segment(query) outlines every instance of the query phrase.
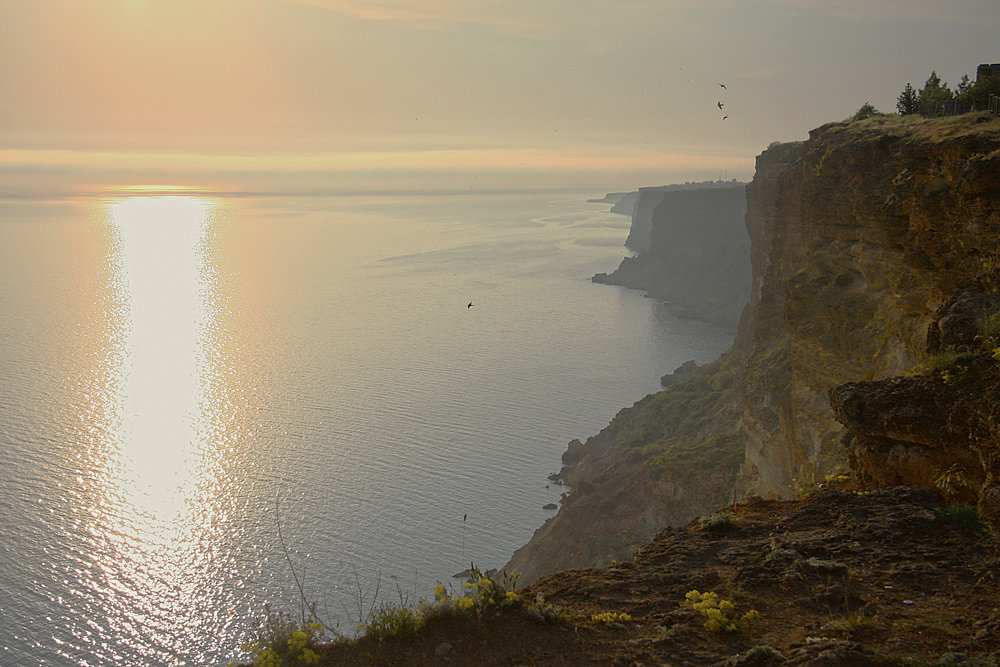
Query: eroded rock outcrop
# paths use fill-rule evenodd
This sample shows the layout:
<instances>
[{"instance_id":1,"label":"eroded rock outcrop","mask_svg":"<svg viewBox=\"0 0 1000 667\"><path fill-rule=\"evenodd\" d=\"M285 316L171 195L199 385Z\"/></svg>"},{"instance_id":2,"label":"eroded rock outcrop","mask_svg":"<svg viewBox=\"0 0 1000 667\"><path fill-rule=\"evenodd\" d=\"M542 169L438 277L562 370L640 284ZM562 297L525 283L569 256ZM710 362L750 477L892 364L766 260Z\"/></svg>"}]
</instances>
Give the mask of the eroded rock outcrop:
<instances>
[{"instance_id":1,"label":"eroded rock outcrop","mask_svg":"<svg viewBox=\"0 0 1000 667\"><path fill-rule=\"evenodd\" d=\"M848 449L852 469L865 487L905 484L935 489L945 498L977 505L995 521L1000 522L1000 271L993 271L960 284L958 293L937 310L926 337L929 360L919 375L897 377L879 381L846 383L830 390L830 400L836 417L851 433Z\"/></svg>"}]
</instances>

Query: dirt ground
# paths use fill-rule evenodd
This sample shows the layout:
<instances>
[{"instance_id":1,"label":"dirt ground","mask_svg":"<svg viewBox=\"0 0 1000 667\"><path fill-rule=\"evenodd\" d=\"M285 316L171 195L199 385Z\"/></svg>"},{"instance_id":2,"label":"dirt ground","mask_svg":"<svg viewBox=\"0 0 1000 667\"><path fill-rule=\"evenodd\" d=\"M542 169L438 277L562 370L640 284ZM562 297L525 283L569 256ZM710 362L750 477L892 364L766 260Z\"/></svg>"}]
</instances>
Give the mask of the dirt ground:
<instances>
[{"instance_id":1,"label":"dirt ground","mask_svg":"<svg viewBox=\"0 0 1000 667\"><path fill-rule=\"evenodd\" d=\"M937 496L925 489L898 487L862 494L824 489L794 502L753 499L723 511L732 516L708 527L698 520L682 528L665 530L635 554L634 561L600 569L566 571L542 579L520 592L529 604L476 618L441 616L428 621L416 639L375 641L367 638L322 648L322 665L845 665L1000 665L1000 548L995 539L974 535L943 514ZM705 616L684 599L689 590L711 591L734 603L737 618L754 609L759 616L743 631L713 631L705 627ZM591 620L594 613L626 613L632 618L615 624Z\"/></svg>"}]
</instances>

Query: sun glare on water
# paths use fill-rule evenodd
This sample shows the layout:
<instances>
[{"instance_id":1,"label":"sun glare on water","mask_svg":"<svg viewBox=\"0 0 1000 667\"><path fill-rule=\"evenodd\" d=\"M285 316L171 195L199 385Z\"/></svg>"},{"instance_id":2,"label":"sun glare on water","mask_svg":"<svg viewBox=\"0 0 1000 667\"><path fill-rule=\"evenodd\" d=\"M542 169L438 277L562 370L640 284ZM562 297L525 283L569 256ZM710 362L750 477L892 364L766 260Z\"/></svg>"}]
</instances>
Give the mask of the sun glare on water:
<instances>
[{"instance_id":1,"label":"sun glare on water","mask_svg":"<svg viewBox=\"0 0 1000 667\"><path fill-rule=\"evenodd\" d=\"M106 215L113 253L109 259L114 305L108 310L109 325L118 332L110 366L103 370L112 388L95 411L103 414L107 433L98 493L99 558L111 631L143 651L142 647L179 645L185 632L176 625L190 619L199 598L204 597L205 575L218 568L203 537L227 521L216 496L219 490L221 409L217 379L218 349L215 303L207 246L215 213L214 202L192 196L141 196L110 201ZM171 661L173 657L153 651L149 659Z\"/></svg>"},{"instance_id":2,"label":"sun glare on water","mask_svg":"<svg viewBox=\"0 0 1000 667\"><path fill-rule=\"evenodd\" d=\"M116 407L122 493L136 510L153 517L166 518L179 512L186 488L197 482L185 459L198 437L203 385L199 365L206 315L202 295L203 280L199 249L211 206L208 201L186 197L140 197L121 200L111 205L112 220L120 240L120 283L124 306L121 313L125 334L120 371L121 389Z\"/></svg>"}]
</instances>

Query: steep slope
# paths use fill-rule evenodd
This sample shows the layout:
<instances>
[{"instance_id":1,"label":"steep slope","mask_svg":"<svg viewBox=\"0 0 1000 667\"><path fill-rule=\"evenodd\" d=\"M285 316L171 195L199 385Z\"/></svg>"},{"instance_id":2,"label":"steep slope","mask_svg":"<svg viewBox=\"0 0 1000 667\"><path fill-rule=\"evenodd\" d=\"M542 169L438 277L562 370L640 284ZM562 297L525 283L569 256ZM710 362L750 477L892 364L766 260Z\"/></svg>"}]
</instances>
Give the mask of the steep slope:
<instances>
[{"instance_id":1,"label":"steep slope","mask_svg":"<svg viewBox=\"0 0 1000 667\"><path fill-rule=\"evenodd\" d=\"M747 228L751 239L753 275L749 305L743 315L733 350L687 379L622 411L602 433L566 452L564 477L571 490L560 509L511 560L507 567L525 571L527 580L548 572L622 560L663 526L676 525L711 510L724 497L790 497L846 461L845 432L828 400L828 390L843 383L898 376L926 358L926 332L937 308L950 298L961 281L1000 266L1000 120L973 114L945 119L877 116L863 121L829 124L812 132L808 141L772 146L758 157L755 178L747 188Z\"/></svg>"},{"instance_id":2,"label":"steep slope","mask_svg":"<svg viewBox=\"0 0 1000 667\"><path fill-rule=\"evenodd\" d=\"M710 512L727 501L742 459L742 443L736 431L737 415L734 387L735 358L726 354L721 359L700 369L694 378L673 385L670 390L651 395L620 412L605 429L584 444L574 441L563 457L562 478L572 491L564 498L559 512L536 531L530 542L515 552L506 569L521 573L524 584L546 574L569 568L602 566L616 559L624 560L664 525L681 525L693 517Z\"/></svg>"}]
</instances>

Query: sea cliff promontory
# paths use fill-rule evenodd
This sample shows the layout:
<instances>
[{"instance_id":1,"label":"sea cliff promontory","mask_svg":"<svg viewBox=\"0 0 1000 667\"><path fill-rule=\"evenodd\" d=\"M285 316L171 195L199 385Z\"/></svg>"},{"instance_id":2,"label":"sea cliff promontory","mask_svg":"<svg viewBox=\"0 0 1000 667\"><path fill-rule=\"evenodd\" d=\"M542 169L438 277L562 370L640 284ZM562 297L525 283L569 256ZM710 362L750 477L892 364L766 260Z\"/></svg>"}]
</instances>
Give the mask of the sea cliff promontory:
<instances>
[{"instance_id":1,"label":"sea cliff promontory","mask_svg":"<svg viewBox=\"0 0 1000 667\"><path fill-rule=\"evenodd\" d=\"M624 258L618 268L611 273L599 273L593 277L594 282L617 285L643 290L688 315L735 326L749 296L750 274L750 248L744 220L746 211L745 184L735 181L710 182L641 188L632 199L630 232L624 244L637 255ZM620 196L612 210L622 212L627 196Z\"/></svg>"},{"instance_id":2,"label":"sea cliff promontory","mask_svg":"<svg viewBox=\"0 0 1000 667\"><path fill-rule=\"evenodd\" d=\"M825 125L811 132L808 141L772 145L757 158L756 174L746 189L746 227L750 237L752 274L749 297L732 350L690 377L621 411L601 433L568 450L562 476L571 489L561 508L510 561L508 568L524 572L525 580L570 567L588 567L625 559L664 526L679 525L729 500L750 497L789 498L856 460L875 460L857 445L849 451L852 424L842 425L827 395L834 387L857 381L871 381L917 372L929 356L926 334L938 308L952 298L961 283L1000 266L1000 121L985 113L940 119L885 115ZM996 457L999 436L989 430L980 451ZM987 466L972 481L980 486L996 470Z\"/></svg>"}]
</instances>

